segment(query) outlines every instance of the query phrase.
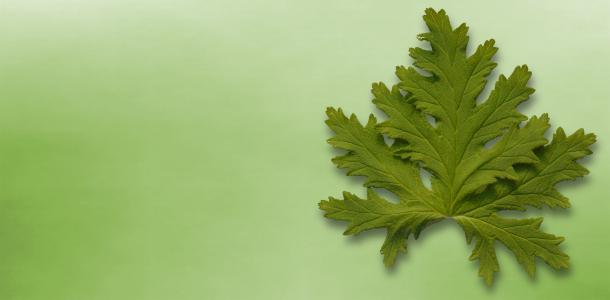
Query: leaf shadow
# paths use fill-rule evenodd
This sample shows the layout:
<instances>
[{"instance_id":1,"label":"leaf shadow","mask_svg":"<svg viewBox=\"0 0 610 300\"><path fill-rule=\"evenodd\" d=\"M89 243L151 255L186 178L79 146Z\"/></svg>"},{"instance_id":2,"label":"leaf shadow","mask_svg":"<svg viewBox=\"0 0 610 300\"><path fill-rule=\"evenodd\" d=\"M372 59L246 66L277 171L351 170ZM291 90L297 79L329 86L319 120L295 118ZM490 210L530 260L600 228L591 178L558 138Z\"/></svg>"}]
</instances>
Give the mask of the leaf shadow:
<instances>
[{"instance_id":1,"label":"leaf shadow","mask_svg":"<svg viewBox=\"0 0 610 300\"><path fill-rule=\"evenodd\" d=\"M502 266L510 265L513 266L517 266L522 276L525 277L528 282L532 284L537 284L539 281L540 273L544 272L546 276L550 276L554 279L561 279L568 278L574 271L573 263L567 268L555 269L545 263L539 258L535 258L536 271L534 275L531 277L519 263L513 253L503 244L497 241L496 240L495 246L499 267L500 265L500 270L494 274L494 282L490 287L482 280L480 280L480 284L488 294L492 294L496 293L498 286L504 284L505 280L501 279L505 277L506 271L502 272ZM479 263L473 262L471 265L471 269L477 274L478 274Z\"/></svg>"},{"instance_id":2,"label":"leaf shadow","mask_svg":"<svg viewBox=\"0 0 610 300\"><path fill-rule=\"evenodd\" d=\"M479 277L479 283L484 290L489 294L494 294L499 285L503 284L506 272L502 272L502 266L510 265L518 267L530 283L535 284L539 281L539 273L544 272L546 276L550 276L554 279L560 279L567 278L573 274L575 266L572 262L568 268L554 269L545 263L540 259L536 257L536 273L533 277L529 276L519 263L512 252L504 245L496 240L496 249L500 271L494 274L494 282L490 287ZM384 269L385 273L391 276L396 273L402 264L408 262L412 253L416 253L425 247L425 243L429 236L434 236L443 231L450 230L459 231L459 224L448 218L427 227L416 240L411 234L408 239L408 252L400 254L394 265L390 267L385 267L382 263L382 255L378 256L379 263ZM351 245L362 245L366 240L370 239L380 242L377 244L381 245L386 236L386 230L381 228L365 231L356 235L345 236L344 242ZM325 225L335 230L344 231L346 227L345 222L325 218ZM478 275L479 264L478 261L472 261L465 259L465 263L468 263L472 273ZM474 246L475 240L467 247L471 249ZM564 251L569 252L569 249L563 245Z\"/></svg>"},{"instance_id":3,"label":"leaf shadow","mask_svg":"<svg viewBox=\"0 0 610 300\"><path fill-rule=\"evenodd\" d=\"M391 267L384 268L387 274L394 274L403 261L408 260L411 253L421 247L427 236L446 229L457 224L448 218L426 228L417 240L411 235L407 241L409 250L398 257L396 263ZM561 217L569 217L574 209L579 209L573 206L568 209L529 208L525 211L507 211L499 212L503 216L517 218L542 216ZM521 268L524 276L528 277L530 282L534 284L539 281L538 273L543 272L554 279L560 279L567 278L575 272L575 264L571 262L568 268L556 270L549 266L540 259L536 258L537 274L531 277ZM354 245L362 244L367 239L379 240L381 245L386 235L386 229L373 229L351 236L346 236L345 242ZM568 192L580 186L589 184L591 180L588 175L575 180L563 181L556 186L560 192ZM507 259L520 266L513 254L501 242L496 242L500 269L505 264L511 263ZM497 286L502 284L505 272L500 271L494 274L494 284L490 286L486 285L483 280L479 281L487 293L492 294L497 290ZM597 159L595 154L601 146L599 140L589 148L594 153L577 161L586 167ZM337 175L348 178L349 183L356 185L362 185L364 181L364 176L345 176L347 171L337 168L333 168ZM537 102L538 95L534 93L529 100L519 104L519 111L525 114L532 111L532 105ZM325 224L331 228L344 231L346 227L345 222L325 218ZM328 150L332 157L343 155L348 152L329 146ZM471 268L476 275L478 273L479 263L475 261L470 263ZM561 246L565 252L569 252L569 244L565 242ZM326 126L327 134L330 137L334 135L331 129ZM529 85L534 86L535 78L531 77ZM552 135L555 128L546 132ZM494 70L491 78L497 77ZM490 80L489 85L493 86L494 81Z\"/></svg>"}]
</instances>

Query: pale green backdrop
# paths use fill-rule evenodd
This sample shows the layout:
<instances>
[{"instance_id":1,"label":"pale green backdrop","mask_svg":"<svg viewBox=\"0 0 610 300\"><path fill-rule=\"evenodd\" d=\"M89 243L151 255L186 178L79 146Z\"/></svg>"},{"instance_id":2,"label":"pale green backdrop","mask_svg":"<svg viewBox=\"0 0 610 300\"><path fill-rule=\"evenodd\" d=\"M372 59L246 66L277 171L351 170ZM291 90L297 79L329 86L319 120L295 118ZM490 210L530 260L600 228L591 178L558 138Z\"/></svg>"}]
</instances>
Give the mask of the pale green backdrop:
<instances>
[{"instance_id":1,"label":"pale green backdrop","mask_svg":"<svg viewBox=\"0 0 610 300\"><path fill-rule=\"evenodd\" d=\"M285 1L243 0L239 1L31 0L1 0L0 5L0 299L33 300L166 299L610 299L610 147L610 1ZM594 157L585 161L592 175L562 188L574 205L568 212L531 211L529 215L544 215L546 231L568 237L563 249L571 256L572 269L557 273L541 263L535 280L529 279L508 251L500 251L501 272L493 288L486 288L477 274L477 264L467 260L471 250L458 226L447 221L424 232L391 272L384 268L378 251L384 237L381 231L354 238L342 236L343 225L323 219L316 202L346 189L363 194L359 181L346 177L329 162L334 153L324 141L331 135L323 124L325 106L340 106L363 117L373 110L368 89L373 81L394 82L394 66L409 63L407 48L421 44L414 36L424 30L421 14L428 7L445 8L454 22L468 22L473 44L494 37L500 48L498 74L509 72L515 65L527 63L533 71L534 99L523 110L528 114L549 113L554 126L560 125L571 132L582 127L599 135Z\"/></svg>"}]
</instances>

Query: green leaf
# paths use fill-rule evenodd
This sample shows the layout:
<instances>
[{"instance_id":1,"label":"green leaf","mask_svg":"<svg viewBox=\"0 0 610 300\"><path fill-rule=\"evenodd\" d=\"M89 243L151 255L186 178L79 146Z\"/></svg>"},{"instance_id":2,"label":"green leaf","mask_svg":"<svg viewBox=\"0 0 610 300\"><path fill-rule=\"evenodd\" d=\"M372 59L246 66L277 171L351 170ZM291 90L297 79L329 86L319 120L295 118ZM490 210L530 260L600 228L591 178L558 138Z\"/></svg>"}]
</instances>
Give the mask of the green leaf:
<instances>
[{"instance_id":1,"label":"green leaf","mask_svg":"<svg viewBox=\"0 0 610 300\"><path fill-rule=\"evenodd\" d=\"M518 105L527 100L534 91L528 84L531 74L526 65L516 67L509 77L500 75L487 99L478 99L487 83L487 78L496 65L492 58L497 51L493 40L484 41L472 54L467 54L468 28L464 23L454 28L445 12L427 9L424 19L430 31L417 37L429 43L431 49L411 48L408 53L413 59L413 66L396 68L398 83L389 88L383 83L374 83L372 88L373 102L388 118L381 123L372 114L363 126L355 115L346 116L341 109L328 108L326 123L335 134L328 142L347 153L332 159L337 166L347 170L347 176L363 176L368 198L364 199L344 191L342 200L331 197L318 205L328 218L349 222L345 235L359 234L364 231L379 228L388 232L381 249L386 266L392 266L399 254L406 251L409 236L417 237L424 228L446 218L454 219L464 229L468 243L476 241L471 259L480 261L479 273L489 285L500 268L496 256L496 241L505 245L529 274L534 276L537 257L555 269L568 267L568 257L558 246L564 239L541 231L542 218L530 219L501 218L497 213L504 210L524 210L529 207L569 208L569 200L557 191L556 183L581 177L589 172L576 161L592 153L590 147L595 141L595 136L580 129L568 136L560 127L549 144L544 135L550 126L547 114L528 118L517 110ZM388 201L375 192L373 188L387 190L399 198L398 204ZM431 174L431 188L426 187L421 178L424 169Z\"/></svg>"},{"instance_id":2,"label":"green leaf","mask_svg":"<svg viewBox=\"0 0 610 300\"><path fill-rule=\"evenodd\" d=\"M526 270L529 275L533 276L535 272L535 258L539 257L552 267L557 269L568 267L569 257L559 249L559 245L565 238L545 233L539 230L543 218L529 219L509 219L500 217L496 215L476 218L464 216L456 216L455 220L463 227L469 244L475 235L478 239L470 260L480 259L479 275L485 278L486 283L491 284L493 280L493 273L499 270L493 241L497 240L504 244L516 257L518 261Z\"/></svg>"},{"instance_id":3,"label":"green leaf","mask_svg":"<svg viewBox=\"0 0 610 300\"><path fill-rule=\"evenodd\" d=\"M439 200L434 198L429 190L425 188L419 176L419 168L416 163L394 156L392 150L384 141L383 137L376 129L376 118L371 114L366 125L362 126L354 114L347 118L340 109L327 108L328 119L325 123L337 134L327 141L336 148L347 150L347 154L333 158L333 162L340 168L344 168L348 170L347 176L365 176L367 179L364 186L385 189L395 194L404 202L415 202L428 201L431 207L439 209Z\"/></svg>"},{"instance_id":4,"label":"green leaf","mask_svg":"<svg viewBox=\"0 0 610 300\"><path fill-rule=\"evenodd\" d=\"M562 128L558 128L550 144L538 149L537 155L540 159L539 163L531 165L522 165L517 168L518 177L516 181L503 181L491 187L484 192L463 203L457 213L470 216L486 216L501 210L524 210L529 206L540 208L544 206L566 208L571 207L568 199L557 191L555 185L562 181L573 180L588 174L588 170L575 161L592 153L589 147L597 140L594 134L585 134L581 128L568 137Z\"/></svg>"},{"instance_id":5,"label":"green leaf","mask_svg":"<svg viewBox=\"0 0 610 300\"><path fill-rule=\"evenodd\" d=\"M343 192L343 201L332 197L319 203L320 208L326 211L325 217L337 220L348 221L349 225L344 234L349 235L357 234L363 231L378 228L387 228L388 238L381 250L387 265L393 264L398 252L406 252L406 239L412 232L416 237L427 223L437 221L444 217L424 204L417 205L412 203L408 205L404 203L394 204L382 198L371 189L368 190L367 201L347 192Z\"/></svg>"}]
</instances>

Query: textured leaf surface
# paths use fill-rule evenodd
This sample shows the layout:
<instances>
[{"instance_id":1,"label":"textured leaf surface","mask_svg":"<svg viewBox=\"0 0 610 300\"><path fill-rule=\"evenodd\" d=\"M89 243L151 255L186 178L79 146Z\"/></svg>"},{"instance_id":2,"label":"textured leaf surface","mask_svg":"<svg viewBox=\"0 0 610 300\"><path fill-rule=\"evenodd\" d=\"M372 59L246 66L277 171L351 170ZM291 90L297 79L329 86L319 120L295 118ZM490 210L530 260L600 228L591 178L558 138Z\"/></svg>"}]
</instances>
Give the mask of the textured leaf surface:
<instances>
[{"instance_id":1,"label":"textured leaf surface","mask_svg":"<svg viewBox=\"0 0 610 300\"><path fill-rule=\"evenodd\" d=\"M335 134L328 143L347 152L333 159L336 166L347 170L347 175L364 177L368 196L364 199L345 191L341 199L331 197L318 204L328 218L349 222L345 235L351 235L375 228L386 229L387 235L381 249L386 266L392 266L399 254L406 251L409 236L417 237L426 226L447 218L453 219L465 230L467 243L476 242L470 260L479 260L479 273L489 285L500 268L496 256L496 244L506 245L530 276L535 274L536 257L556 269L568 267L569 257L559 248L564 238L543 232L540 228L543 218L519 219L501 217L497 213L504 210L524 210L529 207L569 208L568 199L557 191L556 183L581 177L589 172L576 161L591 153L590 147L595 141L595 136L580 129L569 136L559 127L550 142L544 136L550 126L547 114L528 118L517 110L518 105L527 100L534 91L528 84L531 74L526 65L516 67L508 77L500 75L488 97L478 100L487 83L487 78L496 65L492 58L498 50L491 39L478 46L471 54L467 53L468 38L466 25L452 26L445 12L426 9L424 20L430 31L417 37L430 44L430 49L410 48L409 53L413 60L413 66L395 68L399 83L391 87L375 82L372 88L373 102L388 118L381 123L372 114L364 125L353 115L347 117L341 109L328 108L326 123ZM400 201L396 204L381 197L374 189L384 189L396 195ZM423 169L431 174L431 189L425 186L420 175ZM390 145L385 137L393 139Z\"/></svg>"}]
</instances>

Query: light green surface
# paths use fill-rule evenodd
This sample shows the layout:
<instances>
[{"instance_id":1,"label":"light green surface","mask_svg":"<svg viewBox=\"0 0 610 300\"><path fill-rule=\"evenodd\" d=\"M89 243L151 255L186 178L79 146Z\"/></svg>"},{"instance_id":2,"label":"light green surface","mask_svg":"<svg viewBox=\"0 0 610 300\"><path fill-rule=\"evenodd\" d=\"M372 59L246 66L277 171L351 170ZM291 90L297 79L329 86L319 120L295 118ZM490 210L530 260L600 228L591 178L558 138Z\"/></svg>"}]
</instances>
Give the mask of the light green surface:
<instances>
[{"instance_id":1,"label":"light green surface","mask_svg":"<svg viewBox=\"0 0 610 300\"><path fill-rule=\"evenodd\" d=\"M0 299L510 299L610 299L610 191L610 125L610 2L604 1L433 1L411 4L406 1L138 1L36 1L7 0L0 2ZM493 288L488 290L477 275L477 264L467 261L470 251L458 226L446 221L425 231L391 272L385 269L378 253L383 231L352 238L340 236L345 225L328 221L317 208L317 201L345 190L359 191L361 181L346 177L329 162L334 153L324 141L331 135L323 123L325 106L340 106L363 117L373 109L369 91L372 81L394 82L394 66L409 63L407 48L420 44L414 36L424 30L421 14L425 7L445 8L454 22L468 22L472 44L494 37L499 48L497 75L526 62L532 70L536 95L522 110L529 115L549 112L553 126L562 125L569 133L581 127L598 134L594 157L585 162L592 175L560 189L572 200L573 208L566 212L532 211L530 215L545 215L544 230L568 237L563 248L571 256L572 270L558 273L541 264L535 280L530 280L506 250L499 251L501 270Z\"/></svg>"}]
</instances>

